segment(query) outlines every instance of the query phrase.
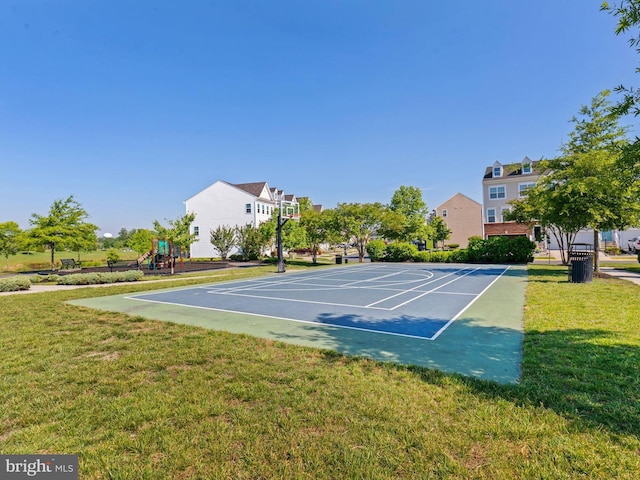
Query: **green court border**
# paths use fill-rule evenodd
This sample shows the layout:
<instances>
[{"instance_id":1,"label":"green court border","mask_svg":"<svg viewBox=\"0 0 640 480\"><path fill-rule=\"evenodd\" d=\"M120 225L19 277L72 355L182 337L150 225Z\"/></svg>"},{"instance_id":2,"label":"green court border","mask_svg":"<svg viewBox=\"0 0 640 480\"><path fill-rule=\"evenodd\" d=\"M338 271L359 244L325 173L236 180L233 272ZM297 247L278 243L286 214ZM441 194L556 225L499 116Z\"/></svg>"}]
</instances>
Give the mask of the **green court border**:
<instances>
[{"instance_id":1,"label":"green court border","mask_svg":"<svg viewBox=\"0 0 640 480\"><path fill-rule=\"evenodd\" d=\"M135 293L68 301L74 305L109 311L120 312L153 320L165 321L242 334L304 346L332 350L345 354L367 357L372 359L433 368L446 372L467 375L506 384L518 382L521 370L524 307L527 276L526 266L512 266L435 340L426 340L343 328L318 324L299 323L276 318L237 313L200 309L184 306L142 302L127 298Z\"/></svg>"}]
</instances>

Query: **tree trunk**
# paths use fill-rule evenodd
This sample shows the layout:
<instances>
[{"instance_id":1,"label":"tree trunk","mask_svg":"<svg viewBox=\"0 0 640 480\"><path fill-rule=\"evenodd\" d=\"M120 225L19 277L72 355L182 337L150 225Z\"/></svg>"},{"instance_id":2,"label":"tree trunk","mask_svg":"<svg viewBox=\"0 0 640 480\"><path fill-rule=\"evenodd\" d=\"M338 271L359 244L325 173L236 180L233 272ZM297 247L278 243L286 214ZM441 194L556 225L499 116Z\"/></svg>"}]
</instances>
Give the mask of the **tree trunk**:
<instances>
[{"instance_id":1,"label":"tree trunk","mask_svg":"<svg viewBox=\"0 0 640 480\"><path fill-rule=\"evenodd\" d=\"M54 270L55 266L55 262L54 264L55 258L55 244L50 244L51 252L51 261L50 259L51 266L51 270Z\"/></svg>"}]
</instances>

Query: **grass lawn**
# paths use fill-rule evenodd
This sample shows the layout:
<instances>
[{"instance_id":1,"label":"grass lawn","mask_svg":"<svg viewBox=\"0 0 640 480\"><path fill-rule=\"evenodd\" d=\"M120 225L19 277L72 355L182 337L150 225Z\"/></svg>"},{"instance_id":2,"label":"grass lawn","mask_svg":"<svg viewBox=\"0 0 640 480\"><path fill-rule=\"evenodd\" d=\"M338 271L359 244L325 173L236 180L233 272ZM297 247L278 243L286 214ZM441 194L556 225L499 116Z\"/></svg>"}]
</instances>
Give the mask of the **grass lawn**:
<instances>
[{"instance_id":1,"label":"grass lawn","mask_svg":"<svg viewBox=\"0 0 640 480\"><path fill-rule=\"evenodd\" d=\"M410 368L253 338L70 306L64 300L158 288L151 283L0 297L0 451L4 453L78 453L81 479L348 478L374 479L421 478L568 478L636 478L640 477L640 287L620 280L595 278L591 284L568 284L565 266L530 265L527 294L522 381L519 385L504 386L420 368ZM273 267L227 271L221 280L273 271ZM176 285L207 281L212 278L177 280Z\"/></svg>"}]
</instances>

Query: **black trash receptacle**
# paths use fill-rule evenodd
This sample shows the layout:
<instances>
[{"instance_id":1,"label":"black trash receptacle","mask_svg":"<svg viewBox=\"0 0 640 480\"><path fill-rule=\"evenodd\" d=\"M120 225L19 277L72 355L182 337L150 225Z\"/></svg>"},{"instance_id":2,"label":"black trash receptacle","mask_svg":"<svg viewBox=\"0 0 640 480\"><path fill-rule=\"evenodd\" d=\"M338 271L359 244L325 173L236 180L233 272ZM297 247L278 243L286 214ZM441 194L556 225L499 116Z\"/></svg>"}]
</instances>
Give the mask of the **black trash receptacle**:
<instances>
[{"instance_id":1,"label":"black trash receptacle","mask_svg":"<svg viewBox=\"0 0 640 480\"><path fill-rule=\"evenodd\" d=\"M336 264L342 264L343 258L341 254L337 254L336 257Z\"/></svg>"},{"instance_id":2,"label":"black trash receptacle","mask_svg":"<svg viewBox=\"0 0 640 480\"><path fill-rule=\"evenodd\" d=\"M570 283L587 283L592 281L593 263L593 257L592 252L587 252L580 251L578 252L572 252L570 257L568 274Z\"/></svg>"}]
</instances>

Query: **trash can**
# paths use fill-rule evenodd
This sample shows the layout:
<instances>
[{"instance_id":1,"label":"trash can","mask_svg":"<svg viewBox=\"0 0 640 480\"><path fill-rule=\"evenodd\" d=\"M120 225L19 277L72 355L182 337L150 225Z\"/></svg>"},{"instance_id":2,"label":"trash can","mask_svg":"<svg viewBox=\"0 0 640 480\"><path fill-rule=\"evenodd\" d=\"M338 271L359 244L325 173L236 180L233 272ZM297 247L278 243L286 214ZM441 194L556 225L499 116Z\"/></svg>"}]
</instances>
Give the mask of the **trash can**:
<instances>
[{"instance_id":1,"label":"trash can","mask_svg":"<svg viewBox=\"0 0 640 480\"><path fill-rule=\"evenodd\" d=\"M588 283L592 281L593 265L593 251L586 249L573 249L569 258L568 272L569 282L574 283Z\"/></svg>"},{"instance_id":2,"label":"trash can","mask_svg":"<svg viewBox=\"0 0 640 480\"><path fill-rule=\"evenodd\" d=\"M336 259L336 264L342 264L343 258L341 254L336 254L335 261Z\"/></svg>"}]
</instances>

